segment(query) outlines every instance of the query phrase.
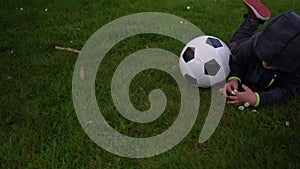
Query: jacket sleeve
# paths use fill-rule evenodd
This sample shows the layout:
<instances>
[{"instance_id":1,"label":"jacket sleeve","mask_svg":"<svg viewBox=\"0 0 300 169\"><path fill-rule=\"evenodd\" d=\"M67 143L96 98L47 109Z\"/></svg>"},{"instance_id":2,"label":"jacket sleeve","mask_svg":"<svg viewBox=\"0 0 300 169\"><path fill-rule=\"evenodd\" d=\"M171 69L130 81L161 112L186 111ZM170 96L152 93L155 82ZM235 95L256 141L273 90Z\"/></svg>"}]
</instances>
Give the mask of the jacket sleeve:
<instances>
[{"instance_id":1,"label":"jacket sleeve","mask_svg":"<svg viewBox=\"0 0 300 169\"><path fill-rule=\"evenodd\" d=\"M238 47L235 46L235 48L231 48L232 55L229 63L231 71L228 77L228 79L231 79L232 77L236 77L237 79L242 80L247 70L249 65L255 58L252 48L253 48L253 43L252 38L238 45Z\"/></svg>"},{"instance_id":2,"label":"jacket sleeve","mask_svg":"<svg viewBox=\"0 0 300 169\"><path fill-rule=\"evenodd\" d=\"M293 98L297 88L298 87L300 86L300 72L298 68L298 71L294 71L294 72L284 74L277 84L273 89L259 93L260 99L259 107L270 103L278 102L281 102L288 101Z\"/></svg>"}]
</instances>

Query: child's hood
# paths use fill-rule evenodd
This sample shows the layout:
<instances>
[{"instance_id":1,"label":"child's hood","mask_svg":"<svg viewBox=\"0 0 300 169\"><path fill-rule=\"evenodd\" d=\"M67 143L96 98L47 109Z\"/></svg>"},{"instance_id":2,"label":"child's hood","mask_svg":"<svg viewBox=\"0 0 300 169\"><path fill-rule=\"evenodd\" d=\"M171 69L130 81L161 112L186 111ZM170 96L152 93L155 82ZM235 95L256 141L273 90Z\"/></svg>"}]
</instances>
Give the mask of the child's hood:
<instances>
[{"instance_id":1,"label":"child's hood","mask_svg":"<svg viewBox=\"0 0 300 169\"><path fill-rule=\"evenodd\" d=\"M300 67L300 16L293 12L287 12L282 14L281 14L271 20L267 26L255 37L254 48L255 53L259 58L275 68L275 69L286 72L291 72Z\"/></svg>"}]
</instances>

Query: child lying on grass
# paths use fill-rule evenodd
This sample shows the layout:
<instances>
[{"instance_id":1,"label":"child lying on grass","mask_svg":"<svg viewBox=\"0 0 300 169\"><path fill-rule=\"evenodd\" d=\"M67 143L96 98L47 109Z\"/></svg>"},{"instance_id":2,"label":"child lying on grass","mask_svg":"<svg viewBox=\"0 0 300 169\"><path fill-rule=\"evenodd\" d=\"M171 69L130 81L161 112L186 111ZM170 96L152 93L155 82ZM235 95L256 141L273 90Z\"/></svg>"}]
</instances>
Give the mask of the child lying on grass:
<instances>
[{"instance_id":1,"label":"child lying on grass","mask_svg":"<svg viewBox=\"0 0 300 169\"><path fill-rule=\"evenodd\" d=\"M300 84L300 16L293 12L286 12L279 15L272 19L265 27L262 32L256 33L257 28L270 18L270 10L259 1L261 0L243 0L249 12L244 16L245 20L233 36L228 45L232 53L230 60L230 64L231 72L224 87L220 91L223 95L229 99L228 104L240 105L241 104L248 104L255 107L277 102L288 101L294 96L296 89Z\"/></svg>"}]
</instances>

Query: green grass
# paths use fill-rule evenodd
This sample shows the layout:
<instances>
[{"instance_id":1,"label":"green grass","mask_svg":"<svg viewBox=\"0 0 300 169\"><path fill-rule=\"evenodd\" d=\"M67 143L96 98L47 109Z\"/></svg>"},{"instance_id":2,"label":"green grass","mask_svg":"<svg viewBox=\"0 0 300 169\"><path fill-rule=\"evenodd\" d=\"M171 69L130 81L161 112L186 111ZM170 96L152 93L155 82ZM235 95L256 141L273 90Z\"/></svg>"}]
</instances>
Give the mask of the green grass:
<instances>
[{"instance_id":1,"label":"green grass","mask_svg":"<svg viewBox=\"0 0 300 169\"><path fill-rule=\"evenodd\" d=\"M77 56L73 54L54 50L55 45L70 47L80 49L94 32L111 21L129 14L152 11L168 13L184 18L197 26L206 34L217 36L227 42L242 20L242 16L246 11L241 1L215 0L168 0L164 1L156 0L147 1L119 0L74 0L52 1L47 0L33 1L7 1L1 0L0 15L1 30L0 35L0 92L0 130L0 168L154 168L300 168L300 128L299 124L300 118L299 92L292 101L286 104L271 105L258 109L258 113L253 113L249 110L240 111L234 106L226 106L224 114L218 127L212 137L203 144L198 144L198 138L208 111L210 102L210 91L201 89L201 105L198 118L192 130L182 142L168 152L151 158L139 159L132 159L116 156L97 146L86 134L78 121L72 100L72 81L73 71ZM148 137L158 134L170 127L178 115L180 94L174 80L168 75L160 71L150 70L144 71L136 76L130 87L132 103L140 110L147 110L150 105L147 99L150 91L156 88L161 88L165 93L168 99L168 104L166 110L161 117L154 122L146 124L133 123L119 115L114 106L110 94L110 80L117 65L127 56L133 52L149 47L155 47L168 50L178 55L184 45L173 39L158 35L149 34L132 37L123 41L113 48L104 59L97 75L96 88L97 99L103 113L110 125L120 132L135 137ZM288 10L300 13L298 0L291 1L277 0L279 1L263 0L271 10L274 16ZM187 10L186 6L191 6L192 10ZM288 121L289 125L284 124Z\"/></svg>"}]
</instances>

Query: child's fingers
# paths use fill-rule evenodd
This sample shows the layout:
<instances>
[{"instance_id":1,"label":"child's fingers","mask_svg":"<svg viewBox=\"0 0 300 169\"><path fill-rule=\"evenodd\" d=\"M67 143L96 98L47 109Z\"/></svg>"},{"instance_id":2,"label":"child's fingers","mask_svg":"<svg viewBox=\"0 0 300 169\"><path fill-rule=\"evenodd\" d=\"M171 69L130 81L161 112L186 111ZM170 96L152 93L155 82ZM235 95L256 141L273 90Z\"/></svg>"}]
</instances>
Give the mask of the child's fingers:
<instances>
[{"instance_id":1,"label":"child's fingers","mask_svg":"<svg viewBox=\"0 0 300 169\"><path fill-rule=\"evenodd\" d=\"M226 103L233 105L237 105L240 104L240 101L238 96L228 96L227 98L231 100Z\"/></svg>"},{"instance_id":2,"label":"child's fingers","mask_svg":"<svg viewBox=\"0 0 300 169\"><path fill-rule=\"evenodd\" d=\"M226 91L225 87L221 88L219 90L220 93L226 97L227 97Z\"/></svg>"},{"instance_id":3,"label":"child's fingers","mask_svg":"<svg viewBox=\"0 0 300 169\"><path fill-rule=\"evenodd\" d=\"M251 90L249 87L243 84L242 87L245 91L247 91Z\"/></svg>"},{"instance_id":4,"label":"child's fingers","mask_svg":"<svg viewBox=\"0 0 300 169\"><path fill-rule=\"evenodd\" d=\"M239 100L239 97L237 96L229 96L226 98L233 100Z\"/></svg>"},{"instance_id":5,"label":"child's fingers","mask_svg":"<svg viewBox=\"0 0 300 169\"><path fill-rule=\"evenodd\" d=\"M239 101L237 100L231 100L233 101L229 101L226 103L233 105L238 105L239 103Z\"/></svg>"}]
</instances>

